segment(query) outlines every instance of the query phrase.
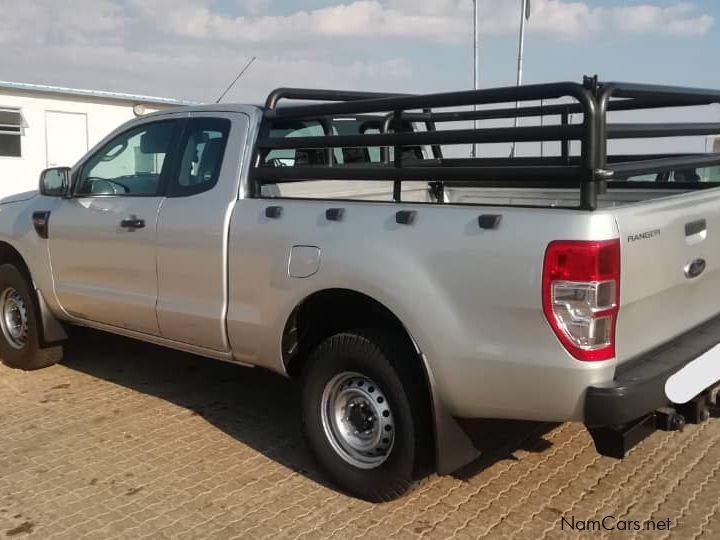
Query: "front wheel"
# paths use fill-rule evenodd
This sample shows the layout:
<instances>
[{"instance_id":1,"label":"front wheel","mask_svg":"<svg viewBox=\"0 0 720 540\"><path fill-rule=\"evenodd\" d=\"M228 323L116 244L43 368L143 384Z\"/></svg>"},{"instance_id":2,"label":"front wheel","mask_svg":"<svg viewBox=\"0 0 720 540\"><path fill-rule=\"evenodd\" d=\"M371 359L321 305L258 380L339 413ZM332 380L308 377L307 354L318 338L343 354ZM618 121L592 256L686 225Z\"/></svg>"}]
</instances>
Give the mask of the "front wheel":
<instances>
[{"instance_id":1,"label":"front wheel","mask_svg":"<svg viewBox=\"0 0 720 540\"><path fill-rule=\"evenodd\" d=\"M10 264L0 265L0 360L5 364L11 367L27 370L39 369L57 363L62 357L62 346L56 346L43 348L40 339L39 317L36 300L30 283L16 267Z\"/></svg>"},{"instance_id":2,"label":"front wheel","mask_svg":"<svg viewBox=\"0 0 720 540\"><path fill-rule=\"evenodd\" d=\"M416 471L428 458L430 433L428 406L415 358L404 341L391 334L373 330L360 330L334 335L320 344L310 356L303 378L302 408L305 431L311 447L328 476L342 489L355 496L374 502L391 500L404 494L413 483Z\"/></svg>"}]
</instances>

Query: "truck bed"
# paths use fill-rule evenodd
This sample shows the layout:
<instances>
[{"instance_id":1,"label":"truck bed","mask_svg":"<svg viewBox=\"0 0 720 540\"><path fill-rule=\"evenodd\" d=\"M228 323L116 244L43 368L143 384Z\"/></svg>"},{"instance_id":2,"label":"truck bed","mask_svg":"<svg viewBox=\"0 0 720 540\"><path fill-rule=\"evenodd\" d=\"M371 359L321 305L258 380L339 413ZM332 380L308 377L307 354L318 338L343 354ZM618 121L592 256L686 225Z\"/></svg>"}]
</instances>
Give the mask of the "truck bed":
<instances>
[{"instance_id":1,"label":"truck bed","mask_svg":"<svg viewBox=\"0 0 720 540\"><path fill-rule=\"evenodd\" d=\"M578 189L566 188L455 188L445 187L445 203L451 203L502 206L573 207L577 207L581 201ZM373 181L310 181L290 184L276 184L263 186L263 195L267 197L364 200L371 201L392 201L393 191L391 182ZM598 208L610 208L630 205L644 201L680 195L692 191L684 188L671 189L663 188L610 188L606 193L598 195ZM409 202L432 202L425 182L403 182L402 199Z\"/></svg>"},{"instance_id":2,"label":"truck bed","mask_svg":"<svg viewBox=\"0 0 720 540\"><path fill-rule=\"evenodd\" d=\"M517 188L448 188L446 192L447 201L456 203L509 206L575 207L579 205L579 193L577 189ZM665 189L626 188L618 189L611 188L606 193L598 195L597 205L598 209L626 206L645 201L674 196L689 192L684 189L671 190Z\"/></svg>"}]
</instances>

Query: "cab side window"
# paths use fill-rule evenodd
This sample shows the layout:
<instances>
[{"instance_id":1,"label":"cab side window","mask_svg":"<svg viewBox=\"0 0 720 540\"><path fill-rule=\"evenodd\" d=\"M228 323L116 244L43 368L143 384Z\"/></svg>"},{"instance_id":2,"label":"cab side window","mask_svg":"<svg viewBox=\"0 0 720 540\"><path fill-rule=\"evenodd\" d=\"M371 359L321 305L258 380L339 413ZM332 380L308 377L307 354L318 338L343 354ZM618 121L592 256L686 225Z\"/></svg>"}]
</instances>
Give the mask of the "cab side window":
<instances>
[{"instance_id":1,"label":"cab side window","mask_svg":"<svg viewBox=\"0 0 720 540\"><path fill-rule=\"evenodd\" d=\"M186 127L180 143L180 160L175 178L170 183L168 193L170 197L186 196L200 193L209 190L217 184L220 173L230 128L230 121L226 119L212 118L197 118L189 120Z\"/></svg>"},{"instance_id":2,"label":"cab side window","mask_svg":"<svg viewBox=\"0 0 720 540\"><path fill-rule=\"evenodd\" d=\"M139 126L119 135L106 144L83 165L76 182L75 196L113 195L128 196L148 196L159 195L162 189L161 180L166 168L166 157L172 146L174 132L177 125L177 121L161 121Z\"/></svg>"}]
</instances>

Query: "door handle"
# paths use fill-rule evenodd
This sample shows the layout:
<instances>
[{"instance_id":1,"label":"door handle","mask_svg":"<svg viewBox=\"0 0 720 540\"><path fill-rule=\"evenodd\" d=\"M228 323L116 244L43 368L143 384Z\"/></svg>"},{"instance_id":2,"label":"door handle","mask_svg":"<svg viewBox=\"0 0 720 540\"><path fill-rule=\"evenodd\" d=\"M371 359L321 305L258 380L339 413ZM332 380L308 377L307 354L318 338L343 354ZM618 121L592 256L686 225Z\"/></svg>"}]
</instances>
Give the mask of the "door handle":
<instances>
[{"instance_id":1,"label":"door handle","mask_svg":"<svg viewBox=\"0 0 720 540\"><path fill-rule=\"evenodd\" d=\"M145 227L145 220L143 219L137 218L137 216L132 215L127 218L121 220L120 225L122 228L126 228L131 230L143 228Z\"/></svg>"},{"instance_id":2,"label":"door handle","mask_svg":"<svg viewBox=\"0 0 720 540\"><path fill-rule=\"evenodd\" d=\"M706 231L707 227L706 220L704 219L700 219L695 221L686 223L685 226L685 232L686 236L692 236L700 233Z\"/></svg>"}]
</instances>

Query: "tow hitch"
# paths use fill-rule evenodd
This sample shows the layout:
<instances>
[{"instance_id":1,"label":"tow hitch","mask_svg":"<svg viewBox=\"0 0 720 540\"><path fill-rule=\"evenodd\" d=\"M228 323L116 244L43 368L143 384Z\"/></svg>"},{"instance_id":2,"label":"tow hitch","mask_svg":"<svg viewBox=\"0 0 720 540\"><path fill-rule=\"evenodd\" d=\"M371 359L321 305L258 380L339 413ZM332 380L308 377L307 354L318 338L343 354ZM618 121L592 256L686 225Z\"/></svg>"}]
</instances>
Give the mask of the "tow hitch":
<instances>
[{"instance_id":1,"label":"tow hitch","mask_svg":"<svg viewBox=\"0 0 720 540\"><path fill-rule=\"evenodd\" d=\"M716 417L720 416L720 384L712 389L708 393L708 400L709 408L711 416L715 416Z\"/></svg>"},{"instance_id":2,"label":"tow hitch","mask_svg":"<svg viewBox=\"0 0 720 540\"><path fill-rule=\"evenodd\" d=\"M664 407L655 411L656 429L664 431L682 431L687 422L685 416L680 413L673 407ZM698 422L690 422L694 424Z\"/></svg>"},{"instance_id":3,"label":"tow hitch","mask_svg":"<svg viewBox=\"0 0 720 540\"><path fill-rule=\"evenodd\" d=\"M587 427L588 431L593 439L597 451L602 455L619 459L624 458L628 451L656 430L669 431L682 431L686 424L699 424L706 421L712 416L720 416L720 385L683 404L676 404L658 409L652 413L623 425L615 426Z\"/></svg>"},{"instance_id":4,"label":"tow hitch","mask_svg":"<svg viewBox=\"0 0 720 540\"><path fill-rule=\"evenodd\" d=\"M597 452L602 455L619 459L623 458L629 450L655 431L656 427L656 420L654 414L648 414L648 415L628 424L620 426L606 426L591 428L587 428L595 444Z\"/></svg>"}]
</instances>

